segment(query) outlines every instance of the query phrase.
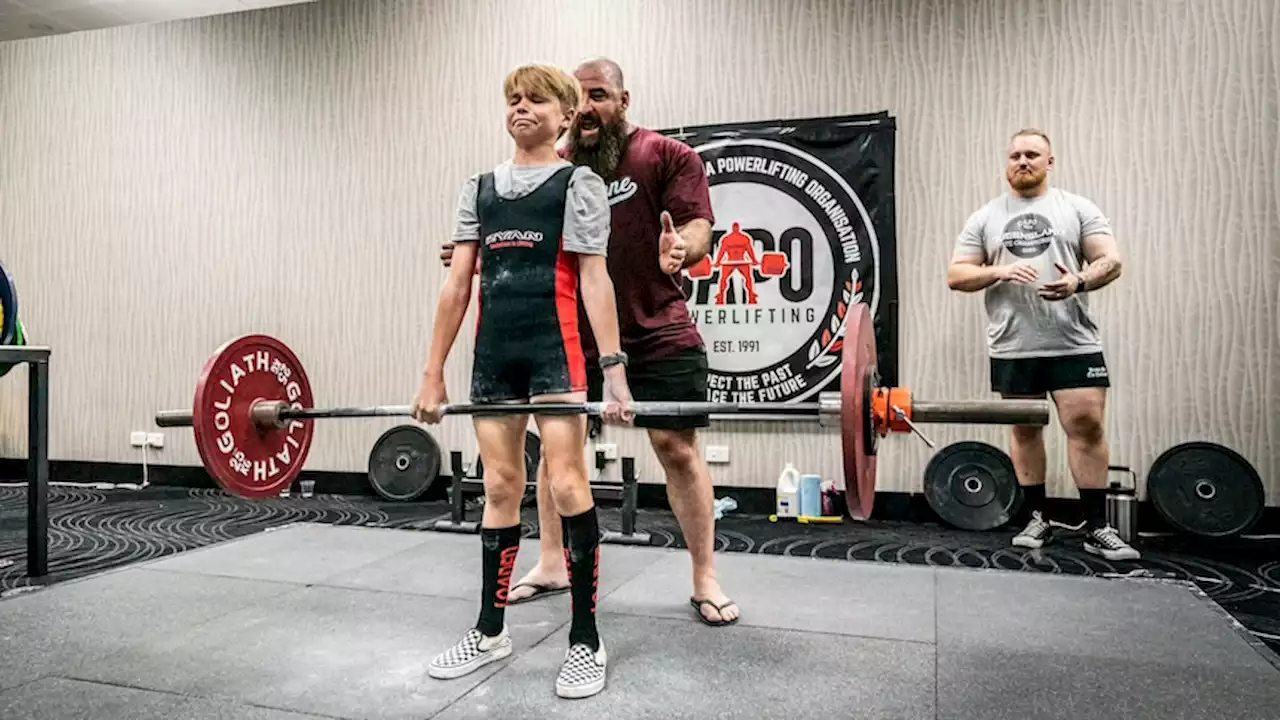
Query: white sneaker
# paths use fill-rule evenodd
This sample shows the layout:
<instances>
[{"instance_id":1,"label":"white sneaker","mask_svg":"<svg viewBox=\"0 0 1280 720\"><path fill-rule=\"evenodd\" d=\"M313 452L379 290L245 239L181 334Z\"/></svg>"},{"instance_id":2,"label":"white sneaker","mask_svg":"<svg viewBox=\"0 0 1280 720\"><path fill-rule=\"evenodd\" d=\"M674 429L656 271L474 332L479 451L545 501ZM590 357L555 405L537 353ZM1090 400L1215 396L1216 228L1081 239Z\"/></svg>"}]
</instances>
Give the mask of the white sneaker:
<instances>
[{"instance_id":1,"label":"white sneaker","mask_svg":"<svg viewBox=\"0 0 1280 720\"><path fill-rule=\"evenodd\" d=\"M470 629L456 644L433 659L428 667L428 675L433 678L442 679L451 679L464 676L490 663L508 657L512 651L512 642L506 625L497 637L487 637L475 628Z\"/></svg>"},{"instance_id":2,"label":"white sneaker","mask_svg":"<svg viewBox=\"0 0 1280 720\"><path fill-rule=\"evenodd\" d=\"M607 655L602 641L598 650L593 652L586 644L579 643L571 646L568 650L556 681L556 694L563 698L585 698L596 694L604 689L606 678Z\"/></svg>"},{"instance_id":3,"label":"white sneaker","mask_svg":"<svg viewBox=\"0 0 1280 720\"><path fill-rule=\"evenodd\" d=\"M1052 539L1052 530L1049 522L1044 519L1039 511L1035 511L1026 527L1011 539L1014 546L1033 549L1041 548Z\"/></svg>"},{"instance_id":4,"label":"white sneaker","mask_svg":"<svg viewBox=\"0 0 1280 720\"><path fill-rule=\"evenodd\" d=\"M1093 528L1086 534L1083 545L1086 551L1095 555L1099 555L1108 560L1140 560L1140 553L1119 537L1115 529L1108 525L1100 528Z\"/></svg>"}]
</instances>

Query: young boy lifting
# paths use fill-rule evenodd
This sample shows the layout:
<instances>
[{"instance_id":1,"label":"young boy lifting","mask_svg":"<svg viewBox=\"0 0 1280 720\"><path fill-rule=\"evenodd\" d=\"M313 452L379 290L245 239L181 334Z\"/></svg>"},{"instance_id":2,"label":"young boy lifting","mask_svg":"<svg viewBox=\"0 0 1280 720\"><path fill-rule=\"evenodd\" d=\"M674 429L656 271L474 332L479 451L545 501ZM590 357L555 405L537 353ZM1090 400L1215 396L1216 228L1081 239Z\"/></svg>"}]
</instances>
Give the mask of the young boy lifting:
<instances>
[{"instance_id":1,"label":"young boy lifting","mask_svg":"<svg viewBox=\"0 0 1280 720\"><path fill-rule=\"evenodd\" d=\"M471 384L472 403L586 402L587 377L578 324L578 289L600 351L605 382L604 419L614 424L630 422L625 355L621 352L614 291L605 260L611 214L604 182L592 170L558 158L555 143L569 128L580 103L580 86L571 75L548 65L525 65L511 72L504 82L506 129L516 145L512 159L467 180L459 198L453 262L439 297L429 355L412 413L420 422L437 423L447 399L443 368L470 301L473 274L479 261L480 293ZM528 415L475 416L473 421L484 470L485 502L482 521L483 588L478 623L455 645L432 660L427 674L436 678L457 678L511 654L512 644L503 617L521 535L520 508L527 478L523 451ZM555 685L561 697L588 697L604 689L607 657L598 634L595 617L600 535L584 457L585 415L534 415L561 523L571 587L572 613L568 650Z\"/></svg>"}]
</instances>

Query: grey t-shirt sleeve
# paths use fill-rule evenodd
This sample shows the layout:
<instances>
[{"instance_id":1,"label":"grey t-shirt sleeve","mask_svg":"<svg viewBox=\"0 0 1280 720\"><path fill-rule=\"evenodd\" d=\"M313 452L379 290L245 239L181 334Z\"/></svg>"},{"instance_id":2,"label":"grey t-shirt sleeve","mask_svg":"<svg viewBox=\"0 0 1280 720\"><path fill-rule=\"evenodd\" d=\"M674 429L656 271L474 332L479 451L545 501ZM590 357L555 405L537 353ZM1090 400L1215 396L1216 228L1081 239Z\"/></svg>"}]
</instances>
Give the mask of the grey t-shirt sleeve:
<instances>
[{"instance_id":1,"label":"grey t-shirt sleeve","mask_svg":"<svg viewBox=\"0 0 1280 720\"><path fill-rule=\"evenodd\" d=\"M606 256L611 227L611 212L606 185L600 176L586 166L577 166L570 179L565 206L563 247L566 252Z\"/></svg>"},{"instance_id":2,"label":"grey t-shirt sleeve","mask_svg":"<svg viewBox=\"0 0 1280 720\"><path fill-rule=\"evenodd\" d=\"M1100 209L1093 201L1078 195L1071 195L1072 202L1078 215L1080 224L1080 236L1082 238L1095 234L1113 235L1110 222Z\"/></svg>"},{"instance_id":3,"label":"grey t-shirt sleeve","mask_svg":"<svg viewBox=\"0 0 1280 720\"><path fill-rule=\"evenodd\" d=\"M987 217L985 206L972 213L967 219L962 229L957 237L953 254L953 258L971 257L976 256L986 258L986 242L984 229Z\"/></svg>"},{"instance_id":4,"label":"grey t-shirt sleeve","mask_svg":"<svg viewBox=\"0 0 1280 720\"><path fill-rule=\"evenodd\" d=\"M479 241L479 221L476 209L476 200L479 175L477 174L470 177L461 189L456 208L456 221L452 239L455 242Z\"/></svg>"}]
</instances>

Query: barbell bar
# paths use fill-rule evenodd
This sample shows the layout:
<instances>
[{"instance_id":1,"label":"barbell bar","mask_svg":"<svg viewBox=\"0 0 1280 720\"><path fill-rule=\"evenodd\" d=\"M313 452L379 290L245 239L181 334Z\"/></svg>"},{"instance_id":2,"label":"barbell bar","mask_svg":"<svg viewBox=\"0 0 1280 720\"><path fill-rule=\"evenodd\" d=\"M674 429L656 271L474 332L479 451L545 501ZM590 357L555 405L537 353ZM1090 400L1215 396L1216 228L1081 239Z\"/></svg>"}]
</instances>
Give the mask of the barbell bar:
<instances>
[{"instance_id":1,"label":"barbell bar","mask_svg":"<svg viewBox=\"0 0 1280 720\"><path fill-rule=\"evenodd\" d=\"M311 384L298 358L285 343L268 335L250 334L225 342L205 363L199 375L191 410L160 410L154 417L158 427L192 427L201 461L219 486L233 494L249 498L274 496L291 484L301 471L311 445L315 419L411 416L410 405L315 407ZM843 347L840 392L819 392L816 402L784 403L682 402L633 402L635 416L762 415L817 421L825 427L840 427L849 515L860 520L870 517L875 486L877 440L891 432L918 432L917 423L1048 425L1050 408L1046 400L916 401L905 387L880 388L870 313L865 303L849 309ZM444 415L496 416L518 414L602 414L603 402L578 403L450 404L441 408Z\"/></svg>"},{"instance_id":2,"label":"barbell bar","mask_svg":"<svg viewBox=\"0 0 1280 720\"><path fill-rule=\"evenodd\" d=\"M815 420L826 426L838 426L840 413L839 392L824 392L820 402L778 403L681 402L633 402L631 408L637 416L658 417L696 416L712 414L731 415L737 414ZM1016 424L1039 424L1044 402L1032 400L993 401L914 402L911 420L918 423ZM256 403L250 411L256 424L280 427L285 420L411 416L411 405L319 408L290 407L286 402L262 400ZM604 402L580 403L445 404L441 409L443 415L497 416L519 414L566 415L581 414L597 416L603 414ZM155 416L157 427L190 427L195 423L192 411L158 411Z\"/></svg>"},{"instance_id":3,"label":"barbell bar","mask_svg":"<svg viewBox=\"0 0 1280 720\"><path fill-rule=\"evenodd\" d=\"M819 412L819 403L760 403L746 404L703 402L632 402L632 409L637 415L666 417L711 414L755 413L817 418ZM294 408L281 401L263 401L256 404L253 410L255 421L266 425L277 424L284 420L307 419L387 417L389 416L411 416L411 405L355 407L315 408ZM521 414L566 415L578 414L597 415L603 414L604 402L580 403L447 404L440 407L443 415L495 416ZM193 426L194 419L191 411L161 411L154 416L158 427Z\"/></svg>"}]
</instances>

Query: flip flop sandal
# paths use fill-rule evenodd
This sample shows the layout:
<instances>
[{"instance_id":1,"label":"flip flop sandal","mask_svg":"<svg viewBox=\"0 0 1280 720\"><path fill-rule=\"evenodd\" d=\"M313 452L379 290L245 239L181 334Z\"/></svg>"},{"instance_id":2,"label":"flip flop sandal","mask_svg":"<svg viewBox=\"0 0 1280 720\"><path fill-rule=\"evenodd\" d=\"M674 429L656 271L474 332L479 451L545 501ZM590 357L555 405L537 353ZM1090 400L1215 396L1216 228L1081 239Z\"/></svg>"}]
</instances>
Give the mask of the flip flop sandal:
<instances>
[{"instance_id":1,"label":"flip flop sandal","mask_svg":"<svg viewBox=\"0 0 1280 720\"><path fill-rule=\"evenodd\" d=\"M511 587L508 594L521 586L534 588L533 594L522 598L508 601L507 605L516 605L532 601L545 596L563 594L570 590L570 586L560 587L554 587L538 583L524 582Z\"/></svg>"},{"instance_id":2,"label":"flip flop sandal","mask_svg":"<svg viewBox=\"0 0 1280 720\"><path fill-rule=\"evenodd\" d=\"M708 618L702 611L702 605L710 605L719 613L723 616L723 610L728 607L737 604L732 600L727 600L724 604L717 606L708 599L698 600L690 596L690 604L695 610L695 616L706 625L716 627L731 625L735 624L741 616L740 614L736 617L730 620L713 620Z\"/></svg>"}]
</instances>

